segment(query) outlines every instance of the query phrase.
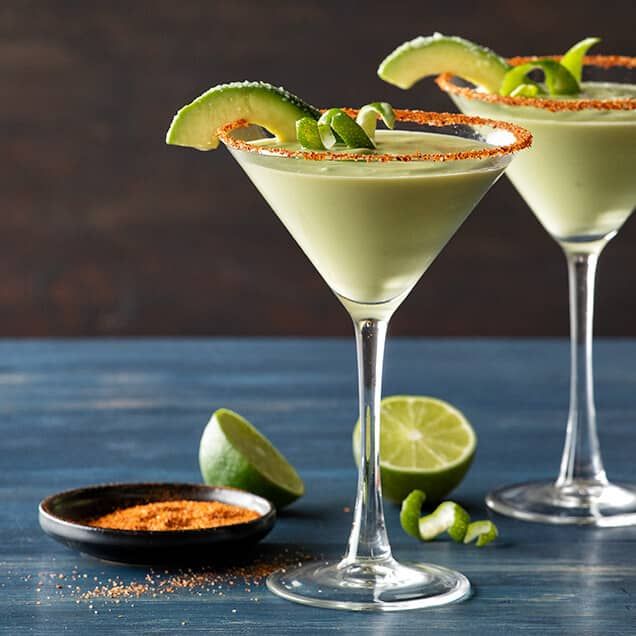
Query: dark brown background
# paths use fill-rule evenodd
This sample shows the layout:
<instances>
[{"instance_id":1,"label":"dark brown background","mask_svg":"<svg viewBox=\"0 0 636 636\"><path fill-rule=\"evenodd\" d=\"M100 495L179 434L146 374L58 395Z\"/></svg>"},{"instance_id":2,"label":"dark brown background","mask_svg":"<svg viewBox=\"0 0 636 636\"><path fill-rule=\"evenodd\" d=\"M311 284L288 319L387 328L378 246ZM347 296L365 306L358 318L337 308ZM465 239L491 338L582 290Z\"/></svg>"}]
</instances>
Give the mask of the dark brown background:
<instances>
[{"instance_id":1,"label":"dark brown background","mask_svg":"<svg viewBox=\"0 0 636 636\"><path fill-rule=\"evenodd\" d=\"M378 61L402 40L437 30L460 34L487 44L503 54L559 52L585 35L604 35L603 51L634 54L634 0L619 2L444 2L369 0L365 2L285 1L51 1L3 0L0 4L0 119L2 130L0 161L0 335L193 334L350 334L344 311L225 151L205 154L164 146L163 135L175 109L215 83L241 79L261 79L284 85L317 105L357 105L382 98L396 105L449 110L450 102L428 81L409 94L390 87L374 77ZM419 335L558 335L567 333L566 274L561 254L505 179L501 181L467 222L395 316L392 333ZM601 262L596 333L608 335L635 335L636 225L632 220L609 246Z\"/></svg>"}]
</instances>

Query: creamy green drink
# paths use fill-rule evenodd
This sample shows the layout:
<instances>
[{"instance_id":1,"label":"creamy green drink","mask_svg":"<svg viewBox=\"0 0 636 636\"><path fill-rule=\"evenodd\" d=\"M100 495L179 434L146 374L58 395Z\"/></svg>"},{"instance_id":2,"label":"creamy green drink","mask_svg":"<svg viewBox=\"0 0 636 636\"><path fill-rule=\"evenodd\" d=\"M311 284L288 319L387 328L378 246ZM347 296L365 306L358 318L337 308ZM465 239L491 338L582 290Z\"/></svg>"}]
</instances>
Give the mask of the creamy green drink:
<instances>
[{"instance_id":1,"label":"creamy green drink","mask_svg":"<svg viewBox=\"0 0 636 636\"><path fill-rule=\"evenodd\" d=\"M308 161L233 150L234 156L333 291L346 303L375 306L355 310L365 312L368 317L392 312L428 267L507 164L498 158L444 162L396 162ZM487 147L484 143L450 135L403 131L377 131L375 152L407 155L415 152L450 153ZM275 140L255 142L264 152L268 147L281 147ZM296 143L282 145L289 150L301 149Z\"/></svg>"},{"instance_id":2,"label":"creamy green drink","mask_svg":"<svg viewBox=\"0 0 636 636\"><path fill-rule=\"evenodd\" d=\"M592 335L595 272L599 254L636 208L636 58L621 56L588 56L587 51L601 40L589 37L575 44L562 56L503 58L487 48L464 39L437 33L403 43L381 62L378 72L384 80L406 89L423 77L440 74L436 81L463 113L514 122L533 132L533 146L508 168L507 175L547 231L561 246L567 259L570 289L571 356L570 405L564 449L558 479L506 486L488 494L486 501L497 512L532 521L603 526L636 525L636 484L617 484L609 482L601 459L593 394Z\"/></svg>"},{"instance_id":3,"label":"creamy green drink","mask_svg":"<svg viewBox=\"0 0 636 636\"><path fill-rule=\"evenodd\" d=\"M385 340L390 316L517 152L530 146L532 136L520 127L458 115L392 109L386 102L373 102L358 110L333 108L319 111L283 89L255 82L215 86L177 113L167 135L167 143L208 150L223 142L347 310L354 324L359 372L359 425L358 484L351 532L344 557L303 564L274 573L267 580L268 589L287 599L312 606L336 609L390 611L439 606L465 599L470 595L470 582L461 573L431 564L397 562L392 555L384 520L379 461L381 380ZM391 130L375 131L379 119ZM251 127L254 123L268 131L272 138ZM393 130L396 123L407 126L405 130Z\"/></svg>"},{"instance_id":4,"label":"creamy green drink","mask_svg":"<svg viewBox=\"0 0 636 636\"><path fill-rule=\"evenodd\" d=\"M636 204L636 110L552 110L479 101L457 94L452 96L459 109L468 114L512 121L530 130L533 135L533 147L510 166L507 175L548 232L560 241L600 240L613 236L633 211ZM636 98L636 84L582 83L582 93L576 98L597 99Z\"/></svg>"}]
</instances>

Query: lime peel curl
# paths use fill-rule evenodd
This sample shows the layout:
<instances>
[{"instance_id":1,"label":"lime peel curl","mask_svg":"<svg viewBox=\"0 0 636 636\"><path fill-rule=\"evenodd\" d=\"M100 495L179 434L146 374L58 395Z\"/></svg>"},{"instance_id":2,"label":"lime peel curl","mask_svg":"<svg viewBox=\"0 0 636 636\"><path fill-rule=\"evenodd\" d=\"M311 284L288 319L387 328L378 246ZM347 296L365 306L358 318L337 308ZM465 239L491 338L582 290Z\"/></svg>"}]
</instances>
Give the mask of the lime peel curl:
<instances>
[{"instance_id":1,"label":"lime peel curl","mask_svg":"<svg viewBox=\"0 0 636 636\"><path fill-rule=\"evenodd\" d=\"M499 92L503 96L514 96L533 97L543 91L540 85L528 79L528 74L534 70L539 69L544 72L546 89L550 95L573 95L580 92L580 83L582 79L582 70L584 58L590 48L601 41L598 37L590 37L582 40L573 45L563 56L560 61L548 58L539 59L511 68L503 78Z\"/></svg>"},{"instance_id":2,"label":"lime peel curl","mask_svg":"<svg viewBox=\"0 0 636 636\"><path fill-rule=\"evenodd\" d=\"M395 115L392 106L386 102L373 102L362 107L358 113L356 121L363 129L370 138L374 140L377 121L379 117L388 129L393 129L395 125Z\"/></svg>"},{"instance_id":3,"label":"lime peel curl","mask_svg":"<svg viewBox=\"0 0 636 636\"><path fill-rule=\"evenodd\" d=\"M476 521L469 524L463 541L464 545L470 543L476 540L476 547L483 547L495 540L498 536L498 530L495 524L489 520L482 520L480 521Z\"/></svg>"}]
</instances>

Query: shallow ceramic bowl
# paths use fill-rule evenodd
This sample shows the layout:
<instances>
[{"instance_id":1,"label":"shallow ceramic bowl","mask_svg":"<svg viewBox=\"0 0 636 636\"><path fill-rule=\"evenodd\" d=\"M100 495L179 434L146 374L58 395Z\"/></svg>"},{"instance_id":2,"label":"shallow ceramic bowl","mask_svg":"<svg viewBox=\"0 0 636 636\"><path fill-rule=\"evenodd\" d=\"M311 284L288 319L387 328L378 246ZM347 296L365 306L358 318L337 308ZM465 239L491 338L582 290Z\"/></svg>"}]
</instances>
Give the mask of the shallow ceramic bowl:
<instances>
[{"instance_id":1,"label":"shallow ceramic bowl","mask_svg":"<svg viewBox=\"0 0 636 636\"><path fill-rule=\"evenodd\" d=\"M48 497L39 504L39 522L44 532L64 544L83 553L110 561L143 565L166 563L204 563L241 556L254 544L267 535L275 523L276 515L274 506L266 499L242 490L194 484L168 483L124 483L92 486L63 492ZM259 513L261 517L248 522L200 530L135 531L100 528L87 525L88 521L123 507L179 499L217 501L251 509Z\"/></svg>"}]
</instances>

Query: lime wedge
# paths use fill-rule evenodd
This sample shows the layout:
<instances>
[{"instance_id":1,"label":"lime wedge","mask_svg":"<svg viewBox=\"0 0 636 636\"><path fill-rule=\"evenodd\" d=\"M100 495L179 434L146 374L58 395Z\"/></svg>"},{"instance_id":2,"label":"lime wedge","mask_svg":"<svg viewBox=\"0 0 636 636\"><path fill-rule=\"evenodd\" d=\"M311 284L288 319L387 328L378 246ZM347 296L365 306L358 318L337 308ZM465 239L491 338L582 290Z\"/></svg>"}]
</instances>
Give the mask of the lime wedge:
<instances>
[{"instance_id":1,"label":"lime wedge","mask_svg":"<svg viewBox=\"0 0 636 636\"><path fill-rule=\"evenodd\" d=\"M475 453L477 440L475 433L469 423L460 411L444 401L430 397L416 396L390 396L381 401L381 428L380 459L383 493L386 498L397 503L401 503L412 490L417 489L424 491L429 501L438 502L459 485L469 468ZM358 421L353 432L353 452L357 463L360 456L360 426Z\"/></svg>"},{"instance_id":2,"label":"lime wedge","mask_svg":"<svg viewBox=\"0 0 636 636\"><path fill-rule=\"evenodd\" d=\"M166 136L166 143L203 150L214 150L219 144L217 132L224 125L242 119L252 124L261 126L277 137L279 141L296 141L296 121L302 117L319 118L320 112L283 88L273 86L263 82L235 82L215 86L179 110L173 119Z\"/></svg>"},{"instance_id":3,"label":"lime wedge","mask_svg":"<svg viewBox=\"0 0 636 636\"><path fill-rule=\"evenodd\" d=\"M477 547L482 547L490 543L496 539L498 535L498 530L495 524L489 520L484 520L480 521L476 521L469 524L462 543L468 544L477 539L476 544Z\"/></svg>"},{"instance_id":4,"label":"lime wedge","mask_svg":"<svg viewBox=\"0 0 636 636\"><path fill-rule=\"evenodd\" d=\"M278 450L248 421L233 411L226 409L219 409L213 414L202 435L199 451L199 463L204 481L209 485L229 486L249 491L269 499L278 509L291 503L304 493L304 484L295 470Z\"/></svg>"},{"instance_id":5,"label":"lime wedge","mask_svg":"<svg viewBox=\"0 0 636 636\"><path fill-rule=\"evenodd\" d=\"M382 61L378 69L379 78L406 90L425 77L445 72L449 72L473 83L482 86L490 92L497 92L506 71L510 68L507 62L491 50L459 37L436 33L431 36L420 36L399 46Z\"/></svg>"},{"instance_id":6,"label":"lime wedge","mask_svg":"<svg viewBox=\"0 0 636 636\"><path fill-rule=\"evenodd\" d=\"M402 527L406 533L416 538L420 538L418 523L421 515L421 509L426 497L425 493L420 490L414 490L406 497L402 503L400 515L400 522Z\"/></svg>"},{"instance_id":7,"label":"lime wedge","mask_svg":"<svg viewBox=\"0 0 636 636\"><path fill-rule=\"evenodd\" d=\"M419 520L419 534L421 539L425 541L430 541L446 531L455 542L462 542L466 534L468 526L470 522L470 515L458 504L451 501L447 501L440 504L433 513L423 517Z\"/></svg>"},{"instance_id":8,"label":"lime wedge","mask_svg":"<svg viewBox=\"0 0 636 636\"><path fill-rule=\"evenodd\" d=\"M571 47L564 55L560 61L561 65L568 69L577 82L581 82L582 74L583 58L591 47L601 42L601 39L596 37L590 37L582 40Z\"/></svg>"}]
</instances>

